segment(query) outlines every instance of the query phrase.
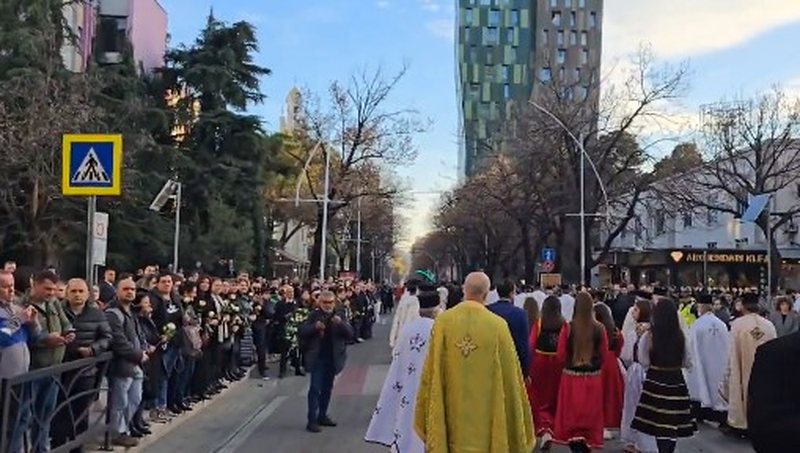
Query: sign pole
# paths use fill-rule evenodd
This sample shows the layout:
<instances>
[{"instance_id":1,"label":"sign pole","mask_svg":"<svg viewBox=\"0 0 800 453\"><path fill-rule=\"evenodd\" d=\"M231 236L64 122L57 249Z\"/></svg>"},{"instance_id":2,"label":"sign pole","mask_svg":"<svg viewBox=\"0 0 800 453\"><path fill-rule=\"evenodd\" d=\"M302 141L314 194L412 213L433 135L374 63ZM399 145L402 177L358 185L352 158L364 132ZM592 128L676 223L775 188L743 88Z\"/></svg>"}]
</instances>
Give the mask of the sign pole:
<instances>
[{"instance_id":1,"label":"sign pole","mask_svg":"<svg viewBox=\"0 0 800 453\"><path fill-rule=\"evenodd\" d=\"M173 258L173 272L178 273L179 257L180 226L181 199L182 193L182 183L178 182L175 197L175 228L174 235Z\"/></svg>"},{"instance_id":2,"label":"sign pole","mask_svg":"<svg viewBox=\"0 0 800 453\"><path fill-rule=\"evenodd\" d=\"M96 196L88 196L87 217L87 233L86 256L86 276L87 284L91 287L94 283L94 231L95 223L96 201Z\"/></svg>"}]
</instances>

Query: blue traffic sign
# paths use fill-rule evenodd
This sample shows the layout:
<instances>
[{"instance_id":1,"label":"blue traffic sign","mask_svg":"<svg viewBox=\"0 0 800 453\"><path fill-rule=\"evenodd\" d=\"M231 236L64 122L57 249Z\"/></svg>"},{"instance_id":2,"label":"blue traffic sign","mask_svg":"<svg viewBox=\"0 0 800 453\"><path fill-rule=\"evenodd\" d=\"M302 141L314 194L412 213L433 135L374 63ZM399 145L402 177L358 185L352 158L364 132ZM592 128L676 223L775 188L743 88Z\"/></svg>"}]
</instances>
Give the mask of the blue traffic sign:
<instances>
[{"instance_id":1,"label":"blue traffic sign","mask_svg":"<svg viewBox=\"0 0 800 453\"><path fill-rule=\"evenodd\" d=\"M92 196L121 196L122 135L101 135L65 134L63 138L62 159L62 194L67 195Z\"/></svg>"},{"instance_id":2,"label":"blue traffic sign","mask_svg":"<svg viewBox=\"0 0 800 453\"><path fill-rule=\"evenodd\" d=\"M555 248L550 247L546 247L541 249L541 261L544 262L555 262L557 257Z\"/></svg>"}]
</instances>

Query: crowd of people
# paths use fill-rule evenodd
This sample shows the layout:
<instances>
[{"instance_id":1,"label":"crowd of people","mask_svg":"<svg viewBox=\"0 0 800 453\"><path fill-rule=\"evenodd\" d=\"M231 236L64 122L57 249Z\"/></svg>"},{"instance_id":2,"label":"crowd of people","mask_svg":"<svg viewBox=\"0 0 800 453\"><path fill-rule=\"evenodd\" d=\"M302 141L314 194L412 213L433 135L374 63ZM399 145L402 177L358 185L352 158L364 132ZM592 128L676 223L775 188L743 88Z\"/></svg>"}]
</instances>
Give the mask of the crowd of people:
<instances>
[{"instance_id":1,"label":"crowd of people","mask_svg":"<svg viewBox=\"0 0 800 453\"><path fill-rule=\"evenodd\" d=\"M754 292L701 291L620 285L602 291L571 287L517 289L512 281L501 281L492 287L484 273L468 275L461 291L453 285L408 284L396 311L390 342L394 357L365 439L404 452L474 451L497 452L531 452L536 438L544 452L554 443L568 446L573 453L601 449L606 441L618 436L627 452L675 452L678 439L694 436L702 422L737 438L749 438L758 453L792 451L794 430L800 425L800 392L791 380L800 370L799 300L793 293L777 296L771 311L765 299Z\"/></svg>"},{"instance_id":2,"label":"crowd of people","mask_svg":"<svg viewBox=\"0 0 800 453\"><path fill-rule=\"evenodd\" d=\"M347 344L359 343L372 337L372 325L381 314L391 310L394 300L391 288L377 286L370 282L312 281L304 285L296 281L252 278L245 272L233 277L175 273L149 266L131 274L105 269L100 285L90 287L84 279L61 280L52 268L34 274L19 272L11 262L0 273L0 379L17 377L32 371L110 353L105 375L96 363L22 384L16 390L6 433L9 452L22 452L27 438L30 451L44 452L64 444L78 452L84 446L75 440L89 428L89 412L103 384L108 386L108 412L113 445L134 448L142 437L152 434L152 423L167 423L182 413L191 411L196 403L213 398L233 382L243 379L253 365L262 379L269 379L270 364L278 363L278 378L285 377L290 366L298 377L311 372L310 405L313 392L317 415L309 418L308 431L319 432L319 427L336 425L326 414L334 375L344 366L344 359L332 364L331 351L343 352ZM318 334L334 320L343 325L344 343L329 351L327 337ZM336 308L336 316L319 315L327 309L332 301Z\"/></svg>"}]
</instances>

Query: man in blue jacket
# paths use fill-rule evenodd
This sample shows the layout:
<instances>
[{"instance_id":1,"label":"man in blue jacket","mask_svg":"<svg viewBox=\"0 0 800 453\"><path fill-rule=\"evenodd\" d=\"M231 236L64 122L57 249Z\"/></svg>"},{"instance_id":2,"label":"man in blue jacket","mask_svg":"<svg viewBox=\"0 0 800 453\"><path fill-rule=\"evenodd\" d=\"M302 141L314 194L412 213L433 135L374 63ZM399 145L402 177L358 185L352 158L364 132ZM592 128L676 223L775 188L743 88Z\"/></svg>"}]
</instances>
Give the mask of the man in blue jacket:
<instances>
[{"instance_id":1,"label":"man in blue jacket","mask_svg":"<svg viewBox=\"0 0 800 453\"><path fill-rule=\"evenodd\" d=\"M496 289L500 300L487 306L490 311L504 319L508 325L512 336L520 363L523 376L527 381L529 369L529 330L527 314L524 310L515 306L513 302L513 298L515 290L515 284L509 280L504 280L497 284Z\"/></svg>"},{"instance_id":2,"label":"man in blue jacket","mask_svg":"<svg viewBox=\"0 0 800 453\"><path fill-rule=\"evenodd\" d=\"M3 269L0 273L0 379L11 378L28 372L30 364L30 354L27 344L29 340L39 335L36 309L30 306L25 308L13 304L14 294L14 275ZM25 432L20 423L21 418L14 415L18 409L17 398L11 398L11 415L8 419L17 421L9 423L7 432L0 434L8 439L6 446L7 451L14 453L22 451L23 436ZM16 388L16 392L23 391L18 396L22 398L30 398L29 390L25 388Z\"/></svg>"}]
</instances>

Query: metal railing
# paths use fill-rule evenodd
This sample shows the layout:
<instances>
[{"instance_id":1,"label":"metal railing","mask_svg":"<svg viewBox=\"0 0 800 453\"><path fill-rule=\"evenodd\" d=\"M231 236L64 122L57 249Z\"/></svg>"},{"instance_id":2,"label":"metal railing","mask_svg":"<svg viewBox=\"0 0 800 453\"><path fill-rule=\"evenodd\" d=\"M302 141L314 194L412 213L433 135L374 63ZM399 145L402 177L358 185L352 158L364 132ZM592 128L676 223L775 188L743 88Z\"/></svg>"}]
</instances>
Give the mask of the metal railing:
<instances>
[{"instance_id":1,"label":"metal railing","mask_svg":"<svg viewBox=\"0 0 800 453\"><path fill-rule=\"evenodd\" d=\"M108 392L102 385L113 353L105 353L99 356L82 359L36 370L14 377L0 380L0 453L10 453L50 451L54 453L66 452L90 443L100 441L104 450L109 450L109 416L108 405L100 412L91 410L102 392Z\"/></svg>"}]
</instances>

